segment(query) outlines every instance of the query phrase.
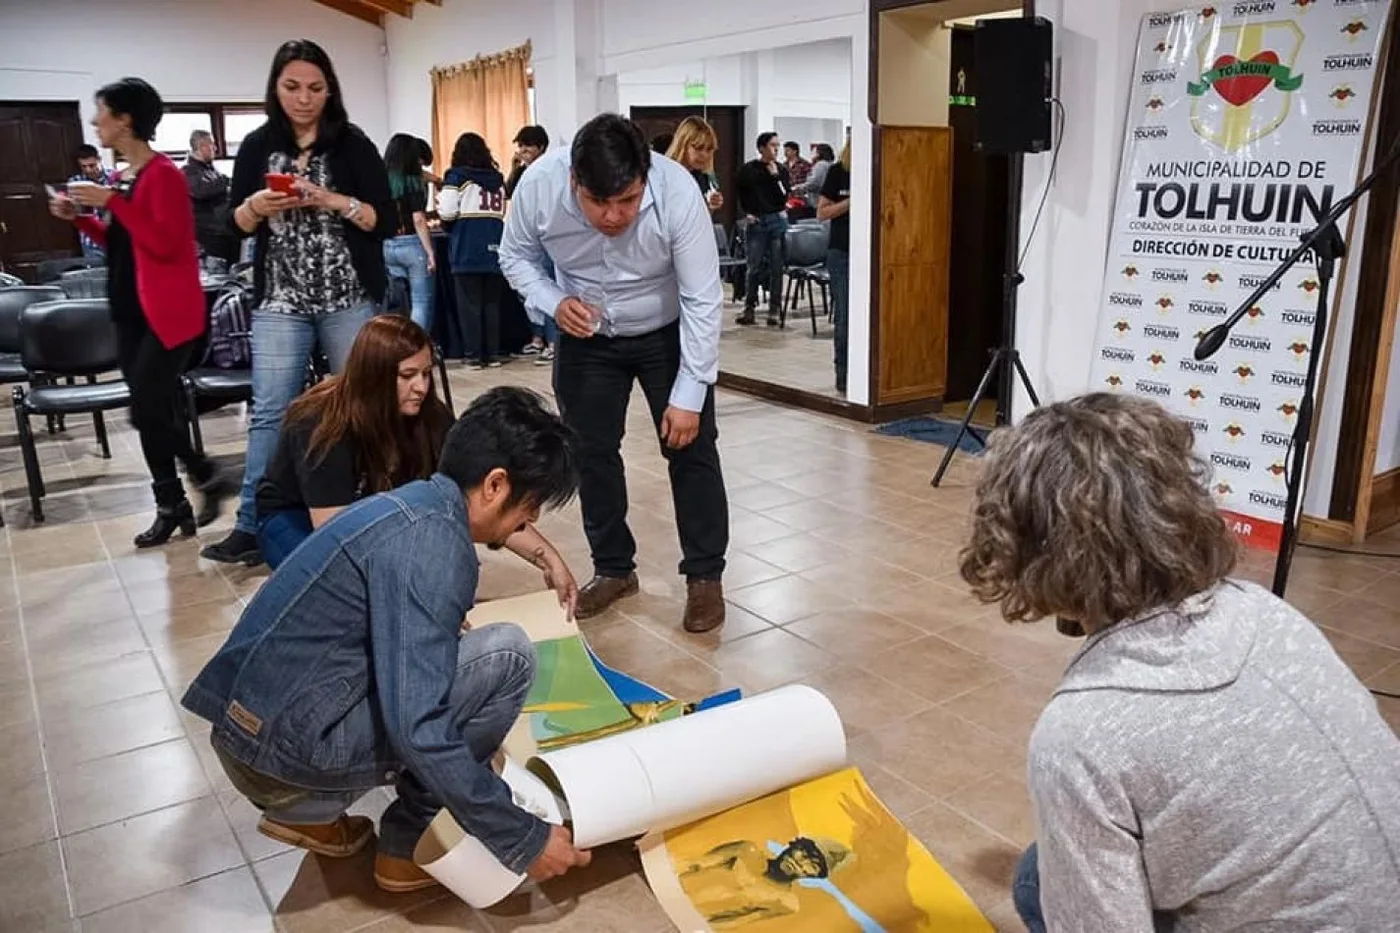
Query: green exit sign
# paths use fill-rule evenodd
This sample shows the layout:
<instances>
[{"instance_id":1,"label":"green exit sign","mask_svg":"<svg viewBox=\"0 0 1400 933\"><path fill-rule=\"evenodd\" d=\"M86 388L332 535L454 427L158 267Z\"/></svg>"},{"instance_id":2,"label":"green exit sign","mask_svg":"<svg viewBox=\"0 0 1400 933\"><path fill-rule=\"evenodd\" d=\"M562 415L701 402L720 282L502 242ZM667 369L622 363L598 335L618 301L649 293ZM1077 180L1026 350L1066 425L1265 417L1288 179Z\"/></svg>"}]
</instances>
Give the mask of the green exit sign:
<instances>
[{"instance_id":1,"label":"green exit sign","mask_svg":"<svg viewBox=\"0 0 1400 933\"><path fill-rule=\"evenodd\" d=\"M688 100L704 100L708 95L708 87L706 83L702 81L687 81L684 86L684 97Z\"/></svg>"}]
</instances>

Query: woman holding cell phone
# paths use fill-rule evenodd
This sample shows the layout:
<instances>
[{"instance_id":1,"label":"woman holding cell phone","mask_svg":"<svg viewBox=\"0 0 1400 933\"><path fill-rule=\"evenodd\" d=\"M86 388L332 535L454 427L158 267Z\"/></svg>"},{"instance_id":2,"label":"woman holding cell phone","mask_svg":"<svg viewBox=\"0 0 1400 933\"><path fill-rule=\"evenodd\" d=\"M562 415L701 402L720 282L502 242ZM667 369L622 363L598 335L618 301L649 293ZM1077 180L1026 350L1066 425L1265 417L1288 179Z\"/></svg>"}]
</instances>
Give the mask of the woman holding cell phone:
<instances>
[{"instance_id":1,"label":"woman holding cell phone","mask_svg":"<svg viewBox=\"0 0 1400 933\"><path fill-rule=\"evenodd\" d=\"M335 374L341 372L360 327L374 315L384 299L388 282L381 243L394 232L395 215L385 166L374 144L349 120L334 67L324 49L305 39L285 42L274 56L266 91L267 123L250 133L239 146L231 188L232 220L238 235L257 239L252 337L253 403L241 498L235 528L223 541L205 548L201 555L215 561L255 565L262 560L257 541L256 488L273 454L286 408L303 388L308 357L319 349Z\"/></svg>"},{"instance_id":2,"label":"woman holding cell phone","mask_svg":"<svg viewBox=\"0 0 1400 933\"><path fill-rule=\"evenodd\" d=\"M188 432L175 414L181 410L180 378L206 328L205 305L200 280L192 210L183 173L168 157L152 149L150 143L163 112L162 98L150 84L138 78L126 78L101 88L96 95L97 111L92 123L103 146L114 148L129 165L114 186L70 183L67 195L51 191L50 212L72 222L107 253L108 307L118 335L119 365L130 392L132 421L151 475L158 516L152 526L133 539L139 548L162 545L178 530L186 536L217 518L221 501L232 492L232 483L220 477L210 459L193 451ZM184 463L190 478L206 499L196 515L177 472L177 461ZM110 216L110 223L98 218L97 209Z\"/></svg>"}]
</instances>

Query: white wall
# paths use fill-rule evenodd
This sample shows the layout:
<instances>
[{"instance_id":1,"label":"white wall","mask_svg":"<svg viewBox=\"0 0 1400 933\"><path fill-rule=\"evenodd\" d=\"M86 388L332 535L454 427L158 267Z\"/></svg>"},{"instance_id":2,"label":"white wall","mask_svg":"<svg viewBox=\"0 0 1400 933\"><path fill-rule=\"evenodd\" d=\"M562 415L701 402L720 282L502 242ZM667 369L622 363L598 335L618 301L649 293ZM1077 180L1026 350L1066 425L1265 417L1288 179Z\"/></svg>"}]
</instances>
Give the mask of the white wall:
<instances>
[{"instance_id":1,"label":"white wall","mask_svg":"<svg viewBox=\"0 0 1400 933\"><path fill-rule=\"evenodd\" d=\"M747 107L745 137L749 140L762 130L775 129L783 136L805 142L828 141L839 149L845 126L850 122L851 41L839 39L716 57L624 72L617 76L620 110L625 113L635 106L735 105ZM707 89L704 100L686 98L686 84L703 81Z\"/></svg>"},{"instance_id":2,"label":"white wall","mask_svg":"<svg viewBox=\"0 0 1400 933\"><path fill-rule=\"evenodd\" d=\"M289 38L312 38L326 49L336 66L350 116L382 147L389 134L383 49L385 33L376 27L314 3L271 0L25 0L0 0L0 100L78 100L85 123L93 114L92 94L103 84L125 76L139 76L150 82L167 101L262 101L271 60L277 47Z\"/></svg>"},{"instance_id":3,"label":"white wall","mask_svg":"<svg viewBox=\"0 0 1400 933\"><path fill-rule=\"evenodd\" d=\"M1400 346L1392 346L1385 401L1383 405L1377 455L1374 474L1378 475L1400 467Z\"/></svg>"}]
</instances>

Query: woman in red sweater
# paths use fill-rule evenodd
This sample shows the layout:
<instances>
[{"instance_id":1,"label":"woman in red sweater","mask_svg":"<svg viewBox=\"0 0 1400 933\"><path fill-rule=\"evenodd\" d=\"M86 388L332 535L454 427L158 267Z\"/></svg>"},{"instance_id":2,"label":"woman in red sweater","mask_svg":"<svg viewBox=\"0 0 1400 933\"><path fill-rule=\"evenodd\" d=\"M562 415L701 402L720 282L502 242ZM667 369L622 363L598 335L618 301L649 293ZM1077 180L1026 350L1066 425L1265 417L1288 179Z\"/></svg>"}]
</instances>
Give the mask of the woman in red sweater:
<instances>
[{"instance_id":1,"label":"woman in red sweater","mask_svg":"<svg viewBox=\"0 0 1400 933\"><path fill-rule=\"evenodd\" d=\"M50 208L57 217L74 220L82 232L105 247L108 267L108 302L119 339L120 368L131 392L131 414L152 479L158 514L152 527L134 538L137 548L163 545L177 529L186 536L217 518L221 503L233 490L207 457L194 453L187 430L178 418L180 379L207 324L204 297L200 282L192 209L184 176L168 157L154 151L149 144L164 110L157 91L140 78L126 78L101 88L96 94L97 114L92 123L103 146L115 149L128 164L117 187L83 186L55 199ZM197 517L176 470L176 459L184 463L190 477L205 497ZM77 206L102 209L111 215L110 225L92 216L76 216Z\"/></svg>"}]
</instances>

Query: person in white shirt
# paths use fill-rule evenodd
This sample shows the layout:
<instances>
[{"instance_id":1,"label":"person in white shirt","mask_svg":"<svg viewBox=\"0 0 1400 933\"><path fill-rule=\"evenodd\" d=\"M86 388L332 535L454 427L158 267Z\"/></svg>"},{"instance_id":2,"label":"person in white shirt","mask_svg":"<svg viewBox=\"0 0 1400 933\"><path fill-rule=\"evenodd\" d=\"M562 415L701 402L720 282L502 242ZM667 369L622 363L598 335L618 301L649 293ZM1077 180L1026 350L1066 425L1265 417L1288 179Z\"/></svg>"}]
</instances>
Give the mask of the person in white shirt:
<instances>
[{"instance_id":1,"label":"person in white shirt","mask_svg":"<svg viewBox=\"0 0 1400 933\"><path fill-rule=\"evenodd\" d=\"M562 417L579 437L580 499L596 575L579 593L578 619L594 617L638 590L634 539L627 525L627 494L620 448L633 381L641 384L668 463L688 593L683 625L688 632L705 632L722 625L725 615L722 580L728 541L728 505L718 452L714 402L722 308L718 255L709 213L689 172L677 163L651 152L638 126L617 114L601 114L582 127L569 150L554 150L535 162L516 188L499 253L502 272L528 305L552 315L561 332L554 373L555 391Z\"/></svg>"}]
</instances>

